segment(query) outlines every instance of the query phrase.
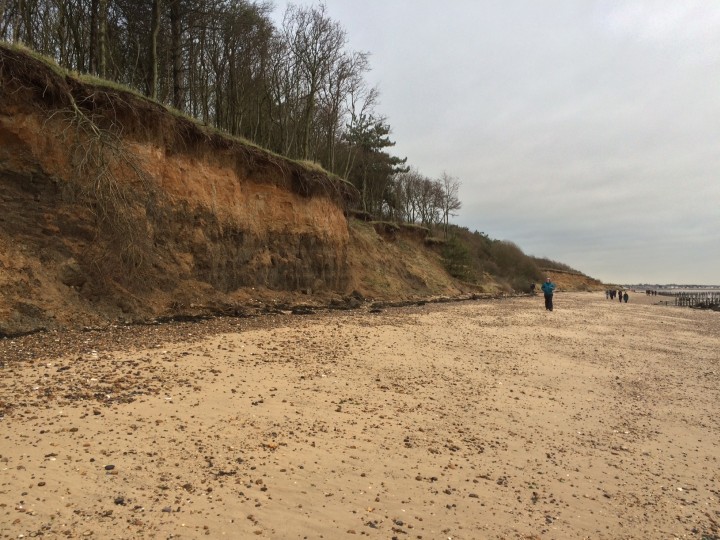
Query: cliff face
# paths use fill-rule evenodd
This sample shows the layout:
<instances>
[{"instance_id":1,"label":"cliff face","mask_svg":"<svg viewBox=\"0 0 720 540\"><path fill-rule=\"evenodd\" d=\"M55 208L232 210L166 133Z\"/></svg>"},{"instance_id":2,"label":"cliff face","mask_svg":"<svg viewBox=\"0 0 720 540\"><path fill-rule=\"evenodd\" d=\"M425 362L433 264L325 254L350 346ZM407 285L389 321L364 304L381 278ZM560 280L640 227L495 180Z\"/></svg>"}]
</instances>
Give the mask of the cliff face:
<instances>
[{"instance_id":1,"label":"cliff face","mask_svg":"<svg viewBox=\"0 0 720 540\"><path fill-rule=\"evenodd\" d=\"M312 298L336 301L353 291L389 297L459 292L434 259L404 265L390 255L398 246L361 227L350 228L342 208L356 193L341 181L242 142L224 137L129 92L84 84L27 55L0 46L0 287L0 335L67 326L102 324L114 320L136 320L162 316L242 311L254 302L275 305ZM366 276L379 264L384 265L376 288Z\"/></svg>"}]
</instances>

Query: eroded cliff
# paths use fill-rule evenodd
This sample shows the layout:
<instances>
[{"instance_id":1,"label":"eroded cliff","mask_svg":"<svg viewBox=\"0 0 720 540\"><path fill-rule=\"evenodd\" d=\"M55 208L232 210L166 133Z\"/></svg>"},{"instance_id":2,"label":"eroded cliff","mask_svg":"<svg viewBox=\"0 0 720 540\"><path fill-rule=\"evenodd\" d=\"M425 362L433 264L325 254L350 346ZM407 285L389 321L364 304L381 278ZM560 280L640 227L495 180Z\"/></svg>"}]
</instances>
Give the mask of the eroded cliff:
<instances>
[{"instance_id":1,"label":"eroded cliff","mask_svg":"<svg viewBox=\"0 0 720 540\"><path fill-rule=\"evenodd\" d=\"M0 46L0 287L0 335L63 327L209 313L243 313L256 304L273 309L308 300L339 303L365 295L389 299L461 292L431 252L415 251L413 257L423 260L401 260L403 243L423 244L416 238L384 238L365 225L350 226L343 210L356 194L352 186L317 169L272 154L248 143L227 137L128 91L81 81L24 52Z\"/></svg>"}]
</instances>

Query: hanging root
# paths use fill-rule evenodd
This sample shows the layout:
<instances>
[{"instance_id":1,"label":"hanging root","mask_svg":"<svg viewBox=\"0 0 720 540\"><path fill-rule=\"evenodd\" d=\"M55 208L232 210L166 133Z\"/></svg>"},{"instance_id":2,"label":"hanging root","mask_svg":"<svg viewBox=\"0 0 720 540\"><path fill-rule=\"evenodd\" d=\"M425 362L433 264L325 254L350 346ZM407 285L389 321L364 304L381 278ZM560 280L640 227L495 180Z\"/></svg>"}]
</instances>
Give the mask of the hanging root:
<instances>
[{"instance_id":1,"label":"hanging root","mask_svg":"<svg viewBox=\"0 0 720 540\"><path fill-rule=\"evenodd\" d=\"M152 243L147 225L147 215L155 201L156 194L147 175L127 148L121 137L121 126L115 122L108 123L108 117L99 115L95 117L86 109L79 106L73 96L68 93L70 106L50 115L49 120L59 115L65 123L63 134L68 144L73 171L68 187L73 199L87 207L95 217L99 235L108 240L106 250L95 255L94 265L103 272L118 274L118 270L123 271L120 275L126 278L141 277L152 256ZM118 258L123 268L112 268Z\"/></svg>"}]
</instances>

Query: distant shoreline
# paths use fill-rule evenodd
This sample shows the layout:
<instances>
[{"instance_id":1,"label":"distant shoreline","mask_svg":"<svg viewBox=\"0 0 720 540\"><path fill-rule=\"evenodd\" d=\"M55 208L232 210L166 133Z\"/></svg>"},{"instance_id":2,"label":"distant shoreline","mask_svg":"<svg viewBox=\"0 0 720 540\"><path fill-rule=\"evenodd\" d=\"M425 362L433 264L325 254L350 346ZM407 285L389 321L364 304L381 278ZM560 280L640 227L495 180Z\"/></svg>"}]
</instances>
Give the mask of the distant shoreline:
<instances>
[{"instance_id":1,"label":"distant shoreline","mask_svg":"<svg viewBox=\"0 0 720 540\"><path fill-rule=\"evenodd\" d=\"M667 292L716 292L720 291L720 285L659 285L638 284L634 285L626 285L623 287L638 290L653 290Z\"/></svg>"}]
</instances>

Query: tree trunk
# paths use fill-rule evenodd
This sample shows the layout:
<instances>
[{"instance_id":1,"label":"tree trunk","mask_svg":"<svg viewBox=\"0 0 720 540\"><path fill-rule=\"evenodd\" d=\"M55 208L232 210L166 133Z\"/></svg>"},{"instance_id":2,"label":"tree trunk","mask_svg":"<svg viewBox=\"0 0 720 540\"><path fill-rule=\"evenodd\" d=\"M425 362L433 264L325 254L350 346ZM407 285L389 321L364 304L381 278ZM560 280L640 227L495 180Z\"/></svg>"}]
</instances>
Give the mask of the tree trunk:
<instances>
[{"instance_id":1,"label":"tree trunk","mask_svg":"<svg viewBox=\"0 0 720 540\"><path fill-rule=\"evenodd\" d=\"M18 4L17 9L15 16L15 21L13 25L13 42L16 43L20 41L20 37L21 15L24 9L24 0L18 0Z\"/></svg>"},{"instance_id":2,"label":"tree trunk","mask_svg":"<svg viewBox=\"0 0 720 540\"><path fill-rule=\"evenodd\" d=\"M173 82L173 105L176 109L181 111L184 109L183 104L184 100L182 80L183 71L182 66L181 33L180 0L173 0L170 4L171 38L171 49Z\"/></svg>"},{"instance_id":3,"label":"tree trunk","mask_svg":"<svg viewBox=\"0 0 720 540\"><path fill-rule=\"evenodd\" d=\"M157 41L159 32L161 8L161 0L153 0L149 53L149 66L147 96L155 100L157 99L158 66L157 51Z\"/></svg>"},{"instance_id":4,"label":"tree trunk","mask_svg":"<svg viewBox=\"0 0 720 540\"><path fill-rule=\"evenodd\" d=\"M4 19L5 12L6 8L7 0L0 0L0 25ZM0 26L0 35L3 35L6 28L5 26Z\"/></svg>"},{"instance_id":5,"label":"tree trunk","mask_svg":"<svg viewBox=\"0 0 720 540\"><path fill-rule=\"evenodd\" d=\"M98 15L98 75L105 79L107 70L106 58L107 42L107 21L108 7L107 0L99 0Z\"/></svg>"},{"instance_id":6,"label":"tree trunk","mask_svg":"<svg viewBox=\"0 0 720 540\"><path fill-rule=\"evenodd\" d=\"M98 74L98 33L97 29L98 19L98 0L91 0L90 26L89 47L88 57L89 55L89 73Z\"/></svg>"}]
</instances>

